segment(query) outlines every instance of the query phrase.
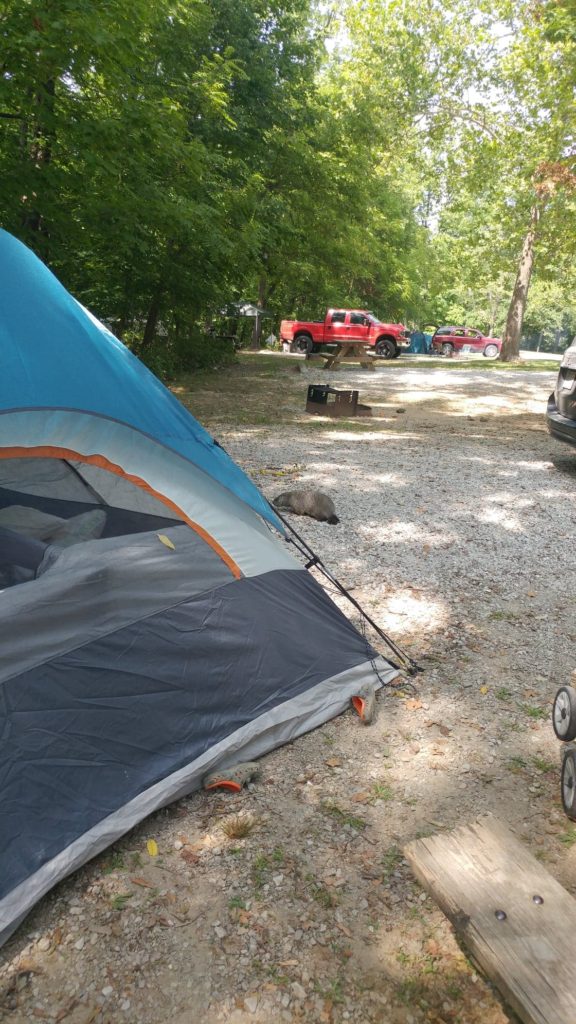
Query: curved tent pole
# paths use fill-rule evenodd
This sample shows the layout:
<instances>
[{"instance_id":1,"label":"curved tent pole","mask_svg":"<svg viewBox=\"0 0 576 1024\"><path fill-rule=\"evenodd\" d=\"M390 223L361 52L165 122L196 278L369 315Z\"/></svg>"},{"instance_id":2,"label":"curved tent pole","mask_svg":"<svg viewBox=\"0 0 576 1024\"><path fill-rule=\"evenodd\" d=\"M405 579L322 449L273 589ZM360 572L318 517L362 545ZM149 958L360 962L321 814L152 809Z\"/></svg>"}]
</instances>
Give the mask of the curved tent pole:
<instances>
[{"instance_id":1,"label":"curved tent pole","mask_svg":"<svg viewBox=\"0 0 576 1024\"><path fill-rule=\"evenodd\" d=\"M422 671L421 666L407 654L379 627L358 602L324 564L320 558L287 520L282 515L275 506L269 503L271 508L281 521L289 534L286 538L288 543L292 543L307 560L305 566L306 570L316 566L321 574L353 605L363 618L373 629L400 661L401 665L391 662L395 667L403 670L412 676Z\"/></svg>"}]
</instances>

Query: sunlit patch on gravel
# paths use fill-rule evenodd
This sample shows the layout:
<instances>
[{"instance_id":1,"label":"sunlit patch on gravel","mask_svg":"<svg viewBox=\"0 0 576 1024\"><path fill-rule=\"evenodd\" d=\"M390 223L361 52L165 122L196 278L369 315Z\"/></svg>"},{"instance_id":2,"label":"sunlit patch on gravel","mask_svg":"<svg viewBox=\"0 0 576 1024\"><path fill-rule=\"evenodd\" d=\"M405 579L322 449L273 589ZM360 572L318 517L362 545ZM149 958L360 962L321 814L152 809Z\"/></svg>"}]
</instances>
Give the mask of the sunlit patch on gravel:
<instances>
[{"instance_id":1,"label":"sunlit patch on gravel","mask_svg":"<svg viewBox=\"0 0 576 1024\"><path fill-rule=\"evenodd\" d=\"M477 513L475 517L479 522L490 525L496 525L510 532L524 532L523 527L518 517L514 512L507 508L497 507L487 507Z\"/></svg>"},{"instance_id":2,"label":"sunlit patch on gravel","mask_svg":"<svg viewBox=\"0 0 576 1024\"><path fill-rule=\"evenodd\" d=\"M449 611L444 601L440 600L431 600L428 595L418 594L410 590L403 590L396 593L379 606L378 613L386 628L395 628L403 632L411 632L423 627L433 630L444 629L449 620Z\"/></svg>"},{"instance_id":3,"label":"sunlit patch on gravel","mask_svg":"<svg viewBox=\"0 0 576 1024\"><path fill-rule=\"evenodd\" d=\"M456 541L456 535L444 530L440 533L433 533L427 523L423 525L399 520L392 520L385 523L373 526L365 525L358 528L358 533L367 539L375 541L379 544L404 544L409 541L418 543L424 556L429 548L434 547L438 548L448 546Z\"/></svg>"}]
</instances>

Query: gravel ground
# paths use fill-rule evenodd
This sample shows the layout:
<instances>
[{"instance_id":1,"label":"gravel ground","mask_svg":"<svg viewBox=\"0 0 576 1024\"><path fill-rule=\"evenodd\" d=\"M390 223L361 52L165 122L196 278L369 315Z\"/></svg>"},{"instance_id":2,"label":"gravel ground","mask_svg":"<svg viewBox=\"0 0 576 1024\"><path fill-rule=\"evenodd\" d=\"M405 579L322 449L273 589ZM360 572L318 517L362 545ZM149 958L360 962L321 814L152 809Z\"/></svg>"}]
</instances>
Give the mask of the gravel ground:
<instances>
[{"instance_id":1,"label":"gravel ground","mask_svg":"<svg viewBox=\"0 0 576 1024\"><path fill-rule=\"evenodd\" d=\"M415 882L402 856L403 845L413 838L462 824L489 810L505 821L568 890L576 895L576 832L562 813L558 793L559 748L548 721L556 686L570 681L576 628L573 620L576 574L566 570L576 511L576 455L548 437L542 414L555 374L430 368L420 361L384 366L373 373L347 368L330 378L335 386L360 388L361 400L373 405L373 420L320 423L300 412L307 383L326 379L319 370L286 356L286 366L278 407L290 426L244 425L206 423L270 498L293 485L320 487L332 496L342 523L335 527L300 518L293 524L374 618L420 662L425 671L410 686L380 694L376 722L364 728L352 711L262 759L261 778L237 796L198 793L156 814L46 897L0 954L0 1015L9 1024L29 1020L75 1024L159 1024L306 1022L310 1024L421 1024L503 1024L514 1019L464 954L444 916ZM249 407L257 380L245 372L236 379L237 409Z\"/></svg>"}]
</instances>

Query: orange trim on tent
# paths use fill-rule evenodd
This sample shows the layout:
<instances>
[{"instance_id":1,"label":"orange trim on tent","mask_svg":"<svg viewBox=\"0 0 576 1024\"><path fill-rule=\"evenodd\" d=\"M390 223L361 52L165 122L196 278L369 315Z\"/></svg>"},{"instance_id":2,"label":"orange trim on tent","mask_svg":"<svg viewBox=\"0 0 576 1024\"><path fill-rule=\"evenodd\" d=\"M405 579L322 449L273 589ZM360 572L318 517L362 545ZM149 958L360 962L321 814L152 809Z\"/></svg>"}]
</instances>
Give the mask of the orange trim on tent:
<instances>
[{"instance_id":1,"label":"orange trim on tent","mask_svg":"<svg viewBox=\"0 0 576 1024\"><path fill-rule=\"evenodd\" d=\"M241 578L242 574L240 569L236 563L217 541L198 524L185 515L176 504L154 489L144 480L134 475L124 472L121 467L111 462L101 455L83 455L70 449L60 448L53 446L39 446L32 448L15 446L0 448L0 458L16 458L39 457L77 460L81 462L91 464L122 477L148 493L175 512L192 529L215 551L228 567L235 578Z\"/></svg>"}]
</instances>

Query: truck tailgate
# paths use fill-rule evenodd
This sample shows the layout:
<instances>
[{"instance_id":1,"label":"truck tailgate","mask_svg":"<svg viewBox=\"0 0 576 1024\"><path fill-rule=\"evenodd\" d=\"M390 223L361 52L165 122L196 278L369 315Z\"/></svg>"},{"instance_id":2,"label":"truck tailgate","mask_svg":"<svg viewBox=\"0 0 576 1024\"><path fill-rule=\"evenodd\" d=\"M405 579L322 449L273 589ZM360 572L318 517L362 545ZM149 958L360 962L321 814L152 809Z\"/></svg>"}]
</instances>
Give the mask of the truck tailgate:
<instances>
[{"instance_id":1,"label":"truck tailgate","mask_svg":"<svg viewBox=\"0 0 576 1024\"><path fill-rule=\"evenodd\" d=\"M294 325L295 321L287 320L282 320L280 326L280 336L281 340L292 341L294 334Z\"/></svg>"}]
</instances>

